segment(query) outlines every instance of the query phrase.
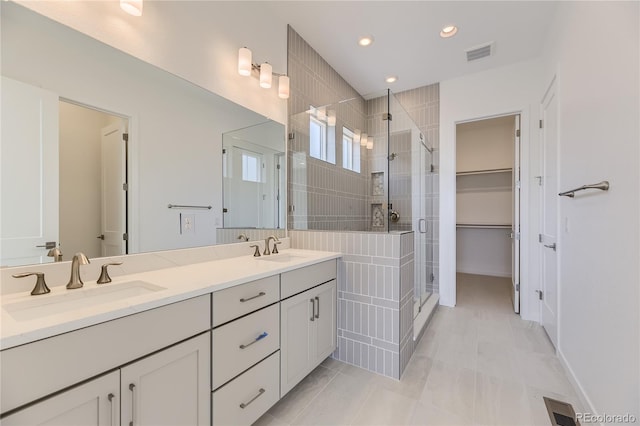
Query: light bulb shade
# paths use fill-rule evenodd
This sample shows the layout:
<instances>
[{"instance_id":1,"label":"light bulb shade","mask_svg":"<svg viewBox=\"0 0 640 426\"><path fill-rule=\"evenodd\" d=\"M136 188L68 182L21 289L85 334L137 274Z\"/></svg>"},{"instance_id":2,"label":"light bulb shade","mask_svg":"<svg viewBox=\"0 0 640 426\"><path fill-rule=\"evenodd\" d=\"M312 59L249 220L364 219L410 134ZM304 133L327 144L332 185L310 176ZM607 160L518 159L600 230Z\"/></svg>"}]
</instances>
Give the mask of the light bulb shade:
<instances>
[{"instance_id":1,"label":"light bulb shade","mask_svg":"<svg viewBox=\"0 0 640 426\"><path fill-rule=\"evenodd\" d=\"M120 6L123 10L129 14L137 17L142 16L143 10L143 0L120 0Z\"/></svg>"},{"instance_id":2,"label":"light bulb shade","mask_svg":"<svg viewBox=\"0 0 640 426\"><path fill-rule=\"evenodd\" d=\"M355 129L353 133L354 133L353 140L356 143L360 143L361 139L361 132L359 129Z\"/></svg>"},{"instance_id":3,"label":"light bulb shade","mask_svg":"<svg viewBox=\"0 0 640 426\"><path fill-rule=\"evenodd\" d=\"M362 133L360 138L360 142L361 146L366 146L367 142L367 135L366 133Z\"/></svg>"},{"instance_id":4,"label":"light bulb shade","mask_svg":"<svg viewBox=\"0 0 640 426\"><path fill-rule=\"evenodd\" d=\"M336 112L332 110L329 110L327 116L327 124L332 127L336 125L336 120L337 122L336 116Z\"/></svg>"},{"instance_id":5,"label":"light bulb shade","mask_svg":"<svg viewBox=\"0 0 640 426\"><path fill-rule=\"evenodd\" d=\"M252 69L252 53L250 49L244 47L239 49L238 58L238 73L243 76L250 76Z\"/></svg>"},{"instance_id":6,"label":"light bulb shade","mask_svg":"<svg viewBox=\"0 0 640 426\"><path fill-rule=\"evenodd\" d=\"M373 148L373 137L368 137L367 140L366 148L369 150L372 150Z\"/></svg>"},{"instance_id":7,"label":"light bulb shade","mask_svg":"<svg viewBox=\"0 0 640 426\"><path fill-rule=\"evenodd\" d=\"M283 99L288 99L290 95L290 80L288 76L283 75L279 77L278 88L278 96Z\"/></svg>"},{"instance_id":8,"label":"light bulb shade","mask_svg":"<svg viewBox=\"0 0 640 426\"><path fill-rule=\"evenodd\" d=\"M260 65L260 86L263 88L267 89L271 88L272 82L272 66L266 62Z\"/></svg>"}]
</instances>

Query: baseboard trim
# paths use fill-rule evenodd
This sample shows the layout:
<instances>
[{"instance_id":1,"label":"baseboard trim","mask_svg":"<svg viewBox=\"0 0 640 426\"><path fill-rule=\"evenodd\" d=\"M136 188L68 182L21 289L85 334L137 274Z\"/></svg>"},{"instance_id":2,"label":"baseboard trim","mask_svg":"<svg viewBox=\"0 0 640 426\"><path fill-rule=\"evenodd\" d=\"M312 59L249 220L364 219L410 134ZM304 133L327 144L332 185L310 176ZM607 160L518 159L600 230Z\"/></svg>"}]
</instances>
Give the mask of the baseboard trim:
<instances>
[{"instance_id":1,"label":"baseboard trim","mask_svg":"<svg viewBox=\"0 0 640 426\"><path fill-rule=\"evenodd\" d=\"M557 349L557 355L574 389L584 409L595 415L599 415L598 410L594 406L589 398L580 382L577 378L574 372L563 353L560 349Z\"/></svg>"}]
</instances>

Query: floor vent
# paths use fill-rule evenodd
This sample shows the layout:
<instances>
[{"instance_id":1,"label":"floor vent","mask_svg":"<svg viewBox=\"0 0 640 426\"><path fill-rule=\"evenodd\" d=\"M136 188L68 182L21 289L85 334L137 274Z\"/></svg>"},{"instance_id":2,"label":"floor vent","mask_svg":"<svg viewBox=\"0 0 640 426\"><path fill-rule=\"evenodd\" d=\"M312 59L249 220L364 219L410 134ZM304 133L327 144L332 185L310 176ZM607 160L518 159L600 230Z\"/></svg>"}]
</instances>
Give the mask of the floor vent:
<instances>
[{"instance_id":1,"label":"floor vent","mask_svg":"<svg viewBox=\"0 0 640 426\"><path fill-rule=\"evenodd\" d=\"M484 45L479 46L466 50L466 55L468 63L469 62L490 56L493 52L493 43L489 43Z\"/></svg>"},{"instance_id":2,"label":"floor vent","mask_svg":"<svg viewBox=\"0 0 640 426\"><path fill-rule=\"evenodd\" d=\"M571 404L561 401L546 397L543 397L549 416L552 426L580 426L580 423L577 419L576 414Z\"/></svg>"}]
</instances>

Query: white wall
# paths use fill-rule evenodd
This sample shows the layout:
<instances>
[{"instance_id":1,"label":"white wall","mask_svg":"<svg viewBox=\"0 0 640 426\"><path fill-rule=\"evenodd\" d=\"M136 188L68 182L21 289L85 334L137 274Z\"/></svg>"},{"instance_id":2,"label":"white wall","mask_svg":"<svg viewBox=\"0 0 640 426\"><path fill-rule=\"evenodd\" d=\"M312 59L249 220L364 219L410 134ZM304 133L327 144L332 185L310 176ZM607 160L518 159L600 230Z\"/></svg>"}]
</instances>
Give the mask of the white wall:
<instances>
[{"instance_id":1,"label":"white wall","mask_svg":"<svg viewBox=\"0 0 640 426\"><path fill-rule=\"evenodd\" d=\"M534 291L537 287L537 270L529 265L536 265L537 254L532 252L530 247L536 239L538 225L536 213L538 196L536 181L531 177L538 174L538 128L539 112L538 107L541 96L540 71L540 61L528 61L459 78L440 82L440 291L440 303L447 306L455 306L456 300L455 286L456 272L456 123L482 118L517 113L521 113L521 236L521 299L521 314L524 319L537 320L539 315Z\"/></svg>"},{"instance_id":2,"label":"white wall","mask_svg":"<svg viewBox=\"0 0 640 426\"><path fill-rule=\"evenodd\" d=\"M560 225L558 246L559 264L559 323L558 352L586 396L592 410L600 414L633 414L640 419L640 369L639 266L640 262L639 237L639 171L640 110L639 21L640 7L638 2L563 2L546 46L544 80L547 85L556 74L559 115L559 185L562 190L607 179L612 188L606 193L578 196L574 199L560 198L559 210Z\"/></svg>"},{"instance_id":3,"label":"white wall","mask_svg":"<svg viewBox=\"0 0 640 426\"><path fill-rule=\"evenodd\" d=\"M277 97L277 84L269 90L262 89L255 78L240 77L237 71L237 56L239 47L248 46L254 53L254 62L270 62L275 72L286 73L287 62L286 49L286 23L270 10L268 2L189 2L187 8L182 1L145 1L143 17L133 17L121 10L117 1L27 1L17 0L20 4L147 62L159 67L250 109L281 123L287 123L287 102Z\"/></svg>"},{"instance_id":4,"label":"white wall","mask_svg":"<svg viewBox=\"0 0 640 426\"><path fill-rule=\"evenodd\" d=\"M62 97L73 101L130 117L130 169L129 180L134 201L130 221L134 238L133 252L187 247L215 243L215 225L222 221L222 187L221 164L222 133L264 121L264 117L127 55L12 3L2 2L2 73L9 77L56 92ZM180 211L167 209L168 203L179 204L212 205L212 210L195 211L195 233L180 235L178 217Z\"/></svg>"}]
</instances>

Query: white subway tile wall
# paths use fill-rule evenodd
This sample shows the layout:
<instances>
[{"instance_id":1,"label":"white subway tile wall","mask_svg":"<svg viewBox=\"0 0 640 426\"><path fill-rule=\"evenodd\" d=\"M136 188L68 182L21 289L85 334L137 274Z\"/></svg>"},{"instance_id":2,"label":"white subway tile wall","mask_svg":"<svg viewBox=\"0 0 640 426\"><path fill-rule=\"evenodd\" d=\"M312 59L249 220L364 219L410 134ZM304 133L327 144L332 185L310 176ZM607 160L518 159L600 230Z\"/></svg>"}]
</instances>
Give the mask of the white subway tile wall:
<instances>
[{"instance_id":1,"label":"white subway tile wall","mask_svg":"<svg viewBox=\"0 0 640 426\"><path fill-rule=\"evenodd\" d=\"M347 363L390 377L399 379L413 352L413 297L414 291L413 252L413 232L403 233L371 233L291 230L289 234L292 248L335 251L343 253L343 258L338 263L338 348L332 357Z\"/></svg>"}]
</instances>

